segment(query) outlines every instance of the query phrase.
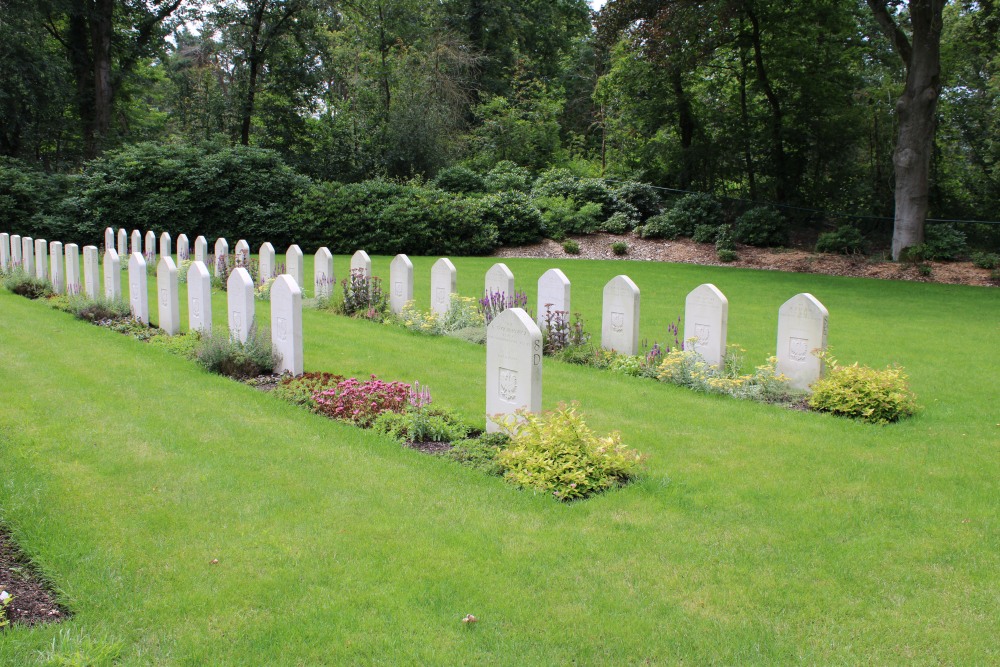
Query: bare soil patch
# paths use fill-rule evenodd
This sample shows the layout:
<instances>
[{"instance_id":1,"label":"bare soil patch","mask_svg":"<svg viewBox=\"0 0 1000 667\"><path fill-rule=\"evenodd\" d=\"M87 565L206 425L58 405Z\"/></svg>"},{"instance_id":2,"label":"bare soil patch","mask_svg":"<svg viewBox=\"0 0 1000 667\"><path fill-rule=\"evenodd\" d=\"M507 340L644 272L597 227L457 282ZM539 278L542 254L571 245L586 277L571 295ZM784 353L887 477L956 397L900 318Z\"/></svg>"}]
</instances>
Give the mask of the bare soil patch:
<instances>
[{"instance_id":1,"label":"bare soil patch","mask_svg":"<svg viewBox=\"0 0 1000 667\"><path fill-rule=\"evenodd\" d=\"M984 286L996 285L990 279L990 270L975 267L971 262L925 262L932 269L929 276L922 275L918 267L912 264L896 263L873 257L836 255L792 248L759 248L742 245L737 246L738 260L727 264L717 258L714 244L701 244L688 239L666 240L641 238L633 232L625 235L615 235L604 233L572 237L580 246L580 255L570 255L564 251L560 242L548 239L533 245L502 248L493 255L499 257L555 258L568 259L623 259L672 262L806 273L952 284ZM610 245L617 241L626 241L629 250L625 256L615 256Z\"/></svg>"},{"instance_id":2,"label":"bare soil patch","mask_svg":"<svg viewBox=\"0 0 1000 667\"><path fill-rule=\"evenodd\" d=\"M8 593L14 597L6 609L6 615L10 622L28 625L60 621L68 616L68 612L57 603L54 594L6 532L0 529L0 590Z\"/></svg>"}]
</instances>

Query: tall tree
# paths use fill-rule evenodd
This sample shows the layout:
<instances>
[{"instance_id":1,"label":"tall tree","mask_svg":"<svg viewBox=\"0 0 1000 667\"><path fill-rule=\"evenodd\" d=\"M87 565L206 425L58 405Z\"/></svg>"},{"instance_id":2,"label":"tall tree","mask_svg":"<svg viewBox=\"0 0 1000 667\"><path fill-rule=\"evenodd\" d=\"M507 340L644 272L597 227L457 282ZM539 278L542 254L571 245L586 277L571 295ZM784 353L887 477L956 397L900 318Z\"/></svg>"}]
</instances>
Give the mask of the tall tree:
<instances>
[{"instance_id":1,"label":"tall tree","mask_svg":"<svg viewBox=\"0 0 1000 667\"><path fill-rule=\"evenodd\" d=\"M897 262L905 249L923 242L924 226L929 208L929 174L935 134L935 112L941 89L941 38L943 27L943 10L948 0L910 0L907 4L910 32L908 36L899 22L901 1L867 0L882 31L891 42L906 71L905 90L896 103L899 131L894 155L895 185L895 214L891 255Z\"/></svg>"}]
</instances>

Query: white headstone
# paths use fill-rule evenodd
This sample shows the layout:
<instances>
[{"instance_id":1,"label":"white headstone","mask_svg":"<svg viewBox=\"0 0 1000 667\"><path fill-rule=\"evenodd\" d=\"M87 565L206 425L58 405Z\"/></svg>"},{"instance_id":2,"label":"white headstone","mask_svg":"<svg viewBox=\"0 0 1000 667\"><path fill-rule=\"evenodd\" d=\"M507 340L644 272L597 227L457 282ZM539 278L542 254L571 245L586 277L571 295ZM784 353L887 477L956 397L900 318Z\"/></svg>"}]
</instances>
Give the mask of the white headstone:
<instances>
[{"instance_id":1,"label":"white headstone","mask_svg":"<svg viewBox=\"0 0 1000 667\"><path fill-rule=\"evenodd\" d=\"M229 254L228 242L223 238L218 238L214 247L214 262L213 273L215 276L219 276L223 273L222 269L225 267L228 260L228 252Z\"/></svg>"},{"instance_id":2,"label":"white headstone","mask_svg":"<svg viewBox=\"0 0 1000 667\"><path fill-rule=\"evenodd\" d=\"M80 261L79 252L77 244L70 243L65 245L64 249L65 255L65 264L66 290L67 294L74 295L79 294L81 290L80 271Z\"/></svg>"},{"instance_id":3,"label":"white headstone","mask_svg":"<svg viewBox=\"0 0 1000 667\"><path fill-rule=\"evenodd\" d=\"M515 282L514 275L504 263L496 263L486 272L485 279L485 294L488 296L495 294L502 294L505 302L509 300L515 294Z\"/></svg>"},{"instance_id":4,"label":"white headstone","mask_svg":"<svg viewBox=\"0 0 1000 667\"><path fill-rule=\"evenodd\" d=\"M238 266L248 267L250 255L250 248L248 243L246 240L240 239L236 244L234 249L235 261Z\"/></svg>"},{"instance_id":5,"label":"white headstone","mask_svg":"<svg viewBox=\"0 0 1000 667\"><path fill-rule=\"evenodd\" d=\"M231 272L227 284L228 311L230 335L242 343L246 343L255 315L254 292L254 286L251 276L245 268L238 267Z\"/></svg>"},{"instance_id":6,"label":"white headstone","mask_svg":"<svg viewBox=\"0 0 1000 667\"><path fill-rule=\"evenodd\" d=\"M195 255L194 257L195 261L199 261L206 264L206 268L208 263L207 241L204 236L197 236L194 245L195 251Z\"/></svg>"},{"instance_id":7,"label":"white headstone","mask_svg":"<svg viewBox=\"0 0 1000 667\"><path fill-rule=\"evenodd\" d=\"M509 308L493 319L487 329L486 354L487 363L486 374L486 399L487 433L501 430L492 417L512 414L521 408L536 413L541 411L542 375L542 332L522 308Z\"/></svg>"},{"instance_id":8,"label":"white headstone","mask_svg":"<svg viewBox=\"0 0 1000 667\"><path fill-rule=\"evenodd\" d=\"M204 262L196 260L189 267L187 277L189 320L189 330L210 333L212 325L211 276Z\"/></svg>"},{"instance_id":9,"label":"white headstone","mask_svg":"<svg viewBox=\"0 0 1000 667\"><path fill-rule=\"evenodd\" d=\"M691 344L686 342L694 338L694 351L701 355L708 365L722 367L726 353L728 318L728 300L718 288L712 284L702 284L688 294L685 301L684 320L684 339L686 348Z\"/></svg>"},{"instance_id":10,"label":"white headstone","mask_svg":"<svg viewBox=\"0 0 1000 667\"><path fill-rule=\"evenodd\" d=\"M190 259L190 249L188 237L182 233L177 237L177 263L179 267L181 262L186 261Z\"/></svg>"},{"instance_id":11,"label":"white headstone","mask_svg":"<svg viewBox=\"0 0 1000 667\"><path fill-rule=\"evenodd\" d=\"M413 277L414 269L411 260L404 254L397 254L390 264L390 307L393 313L399 314L407 302L413 300Z\"/></svg>"},{"instance_id":12,"label":"white headstone","mask_svg":"<svg viewBox=\"0 0 1000 667\"><path fill-rule=\"evenodd\" d=\"M22 251L22 240L20 235L14 234L10 236L10 255L11 267L22 267L23 262Z\"/></svg>"},{"instance_id":13,"label":"white headstone","mask_svg":"<svg viewBox=\"0 0 1000 667\"><path fill-rule=\"evenodd\" d=\"M823 361L812 352L816 350L825 351L827 343L829 312L813 295L801 292L784 303L779 309L777 343L777 358L776 371L788 377L790 386L796 389L808 389L809 385L820 378L823 373Z\"/></svg>"},{"instance_id":14,"label":"white headstone","mask_svg":"<svg viewBox=\"0 0 1000 667\"><path fill-rule=\"evenodd\" d=\"M22 268L29 277L34 276L35 271L34 264L34 250L33 239L30 237L22 237L21 242Z\"/></svg>"},{"instance_id":15,"label":"white headstone","mask_svg":"<svg viewBox=\"0 0 1000 667\"><path fill-rule=\"evenodd\" d=\"M622 354L634 355L638 353L639 318L640 312L640 290L631 279L620 274L607 283L603 291L602 330L602 348L613 350Z\"/></svg>"},{"instance_id":16,"label":"white headstone","mask_svg":"<svg viewBox=\"0 0 1000 667\"><path fill-rule=\"evenodd\" d=\"M286 255L286 272L295 280L297 285L301 288L304 284L304 267L303 254L298 245L294 244L288 248Z\"/></svg>"},{"instance_id":17,"label":"white headstone","mask_svg":"<svg viewBox=\"0 0 1000 667\"><path fill-rule=\"evenodd\" d=\"M106 250L115 246L115 235L114 231L112 227L107 227L105 230L104 246Z\"/></svg>"},{"instance_id":18,"label":"white headstone","mask_svg":"<svg viewBox=\"0 0 1000 667\"><path fill-rule=\"evenodd\" d=\"M440 315L449 312L451 300L451 294L456 293L457 277L457 269L448 258L441 258L432 266L431 275L431 311Z\"/></svg>"},{"instance_id":19,"label":"white headstone","mask_svg":"<svg viewBox=\"0 0 1000 667\"><path fill-rule=\"evenodd\" d=\"M269 242L264 242L259 249L259 278L262 284L271 278L275 276L276 269L275 260L276 258L274 246Z\"/></svg>"},{"instance_id":20,"label":"white headstone","mask_svg":"<svg viewBox=\"0 0 1000 667\"><path fill-rule=\"evenodd\" d=\"M63 294L65 291L65 277L64 273L65 263L63 252L63 243L56 241L52 241L49 246L50 264L50 280L53 287L53 291L57 294Z\"/></svg>"},{"instance_id":21,"label":"white headstone","mask_svg":"<svg viewBox=\"0 0 1000 667\"><path fill-rule=\"evenodd\" d=\"M121 275L120 258L117 252L113 247L106 250L104 258L104 295L107 300L117 300L121 298Z\"/></svg>"},{"instance_id":22,"label":"white headstone","mask_svg":"<svg viewBox=\"0 0 1000 667\"><path fill-rule=\"evenodd\" d=\"M100 295L99 256L97 246L89 245L83 247L83 254L84 276L83 285L86 296L92 299L96 299Z\"/></svg>"},{"instance_id":23,"label":"white headstone","mask_svg":"<svg viewBox=\"0 0 1000 667\"><path fill-rule=\"evenodd\" d=\"M155 264L156 260L156 244L157 240L154 232L150 230L145 234L144 253L144 259L149 263Z\"/></svg>"},{"instance_id":24,"label":"white headstone","mask_svg":"<svg viewBox=\"0 0 1000 667\"><path fill-rule=\"evenodd\" d=\"M133 253L130 257L128 264L129 301L133 318L145 324L149 325L149 318L146 262L141 253ZM89 246L84 248L85 258L87 249L93 246Z\"/></svg>"},{"instance_id":25,"label":"white headstone","mask_svg":"<svg viewBox=\"0 0 1000 667\"><path fill-rule=\"evenodd\" d=\"M7 233L0 233L0 271L6 271L10 268L11 262L10 235Z\"/></svg>"},{"instance_id":26,"label":"white headstone","mask_svg":"<svg viewBox=\"0 0 1000 667\"><path fill-rule=\"evenodd\" d=\"M47 280L48 274L48 242L44 239L37 239L34 241L35 263L35 277L41 280Z\"/></svg>"},{"instance_id":27,"label":"white headstone","mask_svg":"<svg viewBox=\"0 0 1000 667\"><path fill-rule=\"evenodd\" d=\"M142 253L142 236L139 230L133 230L130 236L130 253Z\"/></svg>"},{"instance_id":28,"label":"white headstone","mask_svg":"<svg viewBox=\"0 0 1000 667\"><path fill-rule=\"evenodd\" d=\"M540 328L544 330L546 326L546 316L547 312L554 314L562 312L564 320L568 325L570 315L571 303L571 285L569 280L560 269L550 269L539 278L537 286L537 321Z\"/></svg>"},{"instance_id":29,"label":"white headstone","mask_svg":"<svg viewBox=\"0 0 1000 667\"><path fill-rule=\"evenodd\" d=\"M363 250L358 250L351 258L350 266L352 275L357 270L363 270L366 277L371 278L372 274L372 263L368 254Z\"/></svg>"},{"instance_id":30,"label":"white headstone","mask_svg":"<svg viewBox=\"0 0 1000 667\"><path fill-rule=\"evenodd\" d=\"M322 247L315 253L314 264L314 296L315 298L332 296L335 283L334 266L333 255L327 247Z\"/></svg>"},{"instance_id":31,"label":"white headstone","mask_svg":"<svg viewBox=\"0 0 1000 667\"><path fill-rule=\"evenodd\" d=\"M159 253L161 257L172 255L172 240L170 234L167 232L162 232L159 238Z\"/></svg>"},{"instance_id":32,"label":"white headstone","mask_svg":"<svg viewBox=\"0 0 1000 667\"><path fill-rule=\"evenodd\" d=\"M117 235L117 252L120 258L126 256L128 253L128 232L123 228L119 228Z\"/></svg>"},{"instance_id":33,"label":"white headstone","mask_svg":"<svg viewBox=\"0 0 1000 667\"><path fill-rule=\"evenodd\" d=\"M302 299L302 290L289 275L283 274L276 278L270 290L271 314L271 335L272 343L281 357L280 365L273 372L280 373L288 372L294 375L301 375L303 371Z\"/></svg>"},{"instance_id":34,"label":"white headstone","mask_svg":"<svg viewBox=\"0 0 1000 667\"><path fill-rule=\"evenodd\" d=\"M167 253L161 255L157 268L158 318L159 328L168 335L172 336L180 333L178 270L171 256Z\"/></svg>"}]
</instances>

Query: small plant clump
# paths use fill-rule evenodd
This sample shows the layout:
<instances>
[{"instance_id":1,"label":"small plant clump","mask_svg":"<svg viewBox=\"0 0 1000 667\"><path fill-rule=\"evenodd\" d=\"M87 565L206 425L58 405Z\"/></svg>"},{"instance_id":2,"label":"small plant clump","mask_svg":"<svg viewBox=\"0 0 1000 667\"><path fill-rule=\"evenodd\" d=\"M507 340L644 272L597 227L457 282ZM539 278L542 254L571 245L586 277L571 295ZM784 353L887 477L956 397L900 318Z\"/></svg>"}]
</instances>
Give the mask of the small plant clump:
<instances>
[{"instance_id":1,"label":"small plant clump","mask_svg":"<svg viewBox=\"0 0 1000 667\"><path fill-rule=\"evenodd\" d=\"M446 457L457 462L492 476L503 476L504 470L498 460L498 454L510 444L510 437L503 433L484 434L474 438L467 438L453 441L451 449L444 453Z\"/></svg>"},{"instance_id":2,"label":"small plant clump","mask_svg":"<svg viewBox=\"0 0 1000 667\"><path fill-rule=\"evenodd\" d=\"M471 429L445 410L423 407L416 407L411 405L401 413L386 411L379 415L372 424L372 430L387 435L403 443L419 443L426 442L447 443L464 439Z\"/></svg>"},{"instance_id":3,"label":"small plant clump","mask_svg":"<svg viewBox=\"0 0 1000 667\"><path fill-rule=\"evenodd\" d=\"M571 239L567 239L562 243L562 247L565 253L573 255L579 255L581 250L579 243Z\"/></svg>"},{"instance_id":4,"label":"small plant clump","mask_svg":"<svg viewBox=\"0 0 1000 667\"><path fill-rule=\"evenodd\" d=\"M449 335L469 339L471 331L477 332L477 342L485 342L484 316L479 309L479 304L474 298L451 294L447 313L441 314L432 311L423 311L415 307L414 301L407 302L396 320L409 330L434 335Z\"/></svg>"},{"instance_id":5,"label":"small plant clump","mask_svg":"<svg viewBox=\"0 0 1000 667\"><path fill-rule=\"evenodd\" d=\"M318 406L314 396L324 391L334 389L345 378L341 375L325 372L309 372L298 376L286 376L282 378L274 389L273 394L279 398L288 402L305 407L313 411L318 411Z\"/></svg>"},{"instance_id":6,"label":"small plant clump","mask_svg":"<svg viewBox=\"0 0 1000 667\"><path fill-rule=\"evenodd\" d=\"M611 244L611 248L613 253L618 256L623 256L627 254L628 250L628 246L626 242L618 241Z\"/></svg>"},{"instance_id":7,"label":"small plant clump","mask_svg":"<svg viewBox=\"0 0 1000 667\"><path fill-rule=\"evenodd\" d=\"M721 249L717 251L717 256L719 260L725 263L730 263L735 261L738 259L738 255L735 250L727 249Z\"/></svg>"},{"instance_id":8,"label":"small plant clump","mask_svg":"<svg viewBox=\"0 0 1000 667\"><path fill-rule=\"evenodd\" d=\"M9 272L4 280L4 287L9 291L13 293L33 300L50 296L52 292L50 284L43 280L33 276L29 276L26 272L21 269L16 269Z\"/></svg>"},{"instance_id":9,"label":"small plant clump","mask_svg":"<svg viewBox=\"0 0 1000 667\"><path fill-rule=\"evenodd\" d=\"M856 227L845 225L833 231L820 234L815 248L816 252L834 253L847 255L863 253L864 247L864 239L861 233Z\"/></svg>"},{"instance_id":10,"label":"small plant clump","mask_svg":"<svg viewBox=\"0 0 1000 667\"><path fill-rule=\"evenodd\" d=\"M337 303L337 308L340 313L349 316L381 321L387 313L389 301L388 294L383 291L380 278L368 275L364 269L352 269L350 277L341 281L343 297L342 301Z\"/></svg>"},{"instance_id":11,"label":"small plant clump","mask_svg":"<svg viewBox=\"0 0 1000 667\"><path fill-rule=\"evenodd\" d=\"M94 323L111 320L122 320L131 318L130 303L124 299L108 299L102 296L92 298L82 294L77 294L68 296L65 309L79 319L85 320Z\"/></svg>"},{"instance_id":12,"label":"small plant clump","mask_svg":"<svg viewBox=\"0 0 1000 667\"><path fill-rule=\"evenodd\" d=\"M314 395L318 412L331 418L349 422L368 429L382 413L387 411L402 413L410 403L410 385L399 381L387 382L380 380L376 375L371 375L369 380L361 381L353 377L338 382L335 388L323 390Z\"/></svg>"},{"instance_id":13,"label":"small plant clump","mask_svg":"<svg viewBox=\"0 0 1000 667\"><path fill-rule=\"evenodd\" d=\"M776 357L769 357L766 363L756 366L750 371L744 371L743 348L732 344L728 345L725 359L721 368L709 365L696 349L696 337L686 341L685 349L675 349L664 354L658 370L658 379L698 391L728 395L736 398L771 403L789 402L798 397L798 393L789 387L788 378L776 371Z\"/></svg>"},{"instance_id":14,"label":"small plant clump","mask_svg":"<svg viewBox=\"0 0 1000 667\"><path fill-rule=\"evenodd\" d=\"M916 399L908 385L906 374L901 367L890 367L880 370L856 364L843 366L827 351L820 355L826 370L825 376L812 384L813 393L807 401L812 409L857 419L874 424L886 424L912 415L916 410Z\"/></svg>"},{"instance_id":15,"label":"small plant clump","mask_svg":"<svg viewBox=\"0 0 1000 667\"><path fill-rule=\"evenodd\" d=\"M975 267L985 269L997 269L1000 264L1000 254L983 252L974 252L971 257L971 261Z\"/></svg>"},{"instance_id":16,"label":"small plant clump","mask_svg":"<svg viewBox=\"0 0 1000 667\"><path fill-rule=\"evenodd\" d=\"M0 629L8 626L10 622L6 610L13 601L14 597L5 590L0 590Z\"/></svg>"},{"instance_id":17,"label":"small plant clump","mask_svg":"<svg viewBox=\"0 0 1000 667\"><path fill-rule=\"evenodd\" d=\"M274 368L281 362L280 355L273 349L269 332L259 332L255 323L252 324L245 343L240 341L228 331L214 331L211 335L203 336L200 340L195 354L198 362L211 372L242 380L273 372Z\"/></svg>"},{"instance_id":18,"label":"small plant clump","mask_svg":"<svg viewBox=\"0 0 1000 667\"><path fill-rule=\"evenodd\" d=\"M482 315L487 326L499 315L505 310L512 308L521 308L527 310L528 299L527 294L521 291L516 291L512 294L508 295L500 291L493 291L484 295L479 301L479 311Z\"/></svg>"},{"instance_id":19,"label":"small plant clump","mask_svg":"<svg viewBox=\"0 0 1000 667\"><path fill-rule=\"evenodd\" d=\"M558 409L539 415L521 411L515 416L495 419L510 438L510 445L495 455L506 479L520 487L551 494L558 500L567 501L586 497L625 484L636 477L641 470L644 456L621 442L620 435L616 432L600 438L586 424L576 406L561 405Z\"/></svg>"}]
</instances>

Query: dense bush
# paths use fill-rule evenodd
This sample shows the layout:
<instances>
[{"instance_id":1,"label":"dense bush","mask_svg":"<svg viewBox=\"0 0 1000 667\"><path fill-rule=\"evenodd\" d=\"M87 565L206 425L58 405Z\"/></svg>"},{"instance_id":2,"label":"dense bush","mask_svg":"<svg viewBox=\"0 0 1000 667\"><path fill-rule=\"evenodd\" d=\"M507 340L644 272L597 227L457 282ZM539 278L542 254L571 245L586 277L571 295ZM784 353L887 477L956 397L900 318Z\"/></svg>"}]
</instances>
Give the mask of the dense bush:
<instances>
[{"instance_id":1,"label":"dense bush","mask_svg":"<svg viewBox=\"0 0 1000 667\"><path fill-rule=\"evenodd\" d=\"M658 215L663 207L663 200L656 188L648 184L635 181L628 181L614 185L613 194L617 200L626 203L635 209L639 223L645 223L651 217Z\"/></svg>"},{"instance_id":2,"label":"dense bush","mask_svg":"<svg viewBox=\"0 0 1000 667\"><path fill-rule=\"evenodd\" d=\"M0 219L3 223L5 232L38 238L57 239L64 242L89 243L95 238L80 229L79 199L76 194L80 180L79 176L44 173L14 159L0 157Z\"/></svg>"},{"instance_id":3,"label":"dense bush","mask_svg":"<svg viewBox=\"0 0 1000 667\"><path fill-rule=\"evenodd\" d=\"M245 344L231 335L228 330L218 330L200 340L196 353L197 361L209 371L238 379L246 379L271 373L281 360L280 356L272 347L269 332L259 332L255 323L251 328Z\"/></svg>"},{"instance_id":4,"label":"dense bush","mask_svg":"<svg viewBox=\"0 0 1000 667\"><path fill-rule=\"evenodd\" d=\"M712 195L705 193L691 193L679 199L668 211L664 213L665 221L659 224L667 225L668 224L677 229L678 235L683 236L692 236L698 226L706 225L711 226L720 226L723 222L723 210L721 205Z\"/></svg>"},{"instance_id":5,"label":"dense bush","mask_svg":"<svg viewBox=\"0 0 1000 667\"><path fill-rule=\"evenodd\" d=\"M522 245L534 243L540 240L543 221L541 212L526 194L515 191L509 191L487 196L481 200L481 218L486 225L491 225L497 227L500 245Z\"/></svg>"},{"instance_id":6,"label":"dense bush","mask_svg":"<svg viewBox=\"0 0 1000 667\"><path fill-rule=\"evenodd\" d=\"M646 223L638 230L642 238L657 238L674 239L681 235L681 228L677 223L674 218L666 214L658 214L648 219Z\"/></svg>"},{"instance_id":7,"label":"dense bush","mask_svg":"<svg viewBox=\"0 0 1000 667\"><path fill-rule=\"evenodd\" d=\"M726 251L735 251L736 233L733 226L725 225L718 228L715 237L715 246L717 252Z\"/></svg>"},{"instance_id":8,"label":"dense bush","mask_svg":"<svg viewBox=\"0 0 1000 667\"><path fill-rule=\"evenodd\" d=\"M614 234L623 234L629 231L633 226L634 220L625 214L620 212L616 212L601 225L603 231Z\"/></svg>"},{"instance_id":9,"label":"dense bush","mask_svg":"<svg viewBox=\"0 0 1000 667\"><path fill-rule=\"evenodd\" d=\"M484 180L487 192L504 192L511 191L528 192L531 188L531 174L529 170L509 160L504 160L497 163L486 175Z\"/></svg>"},{"instance_id":10,"label":"dense bush","mask_svg":"<svg viewBox=\"0 0 1000 667\"><path fill-rule=\"evenodd\" d=\"M863 252L864 246L864 239L860 231L853 226L845 225L833 231L820 234L815 248L817 252L848 254L855 254Z\"/></svg>"},{"instance_id":11,"label":"dense bush","mask_svg":"<svg viewBox=\"0 0 1000 667\"><path fill-rule=\"evenodd\" d=\"M576 407L562 406L556 410L541 415L520 413L521 422L515 419L505 420L501 425L504 431L511 439L509 446L497 454L498 463L505 470L504 477L520 487L553 494L558 500L570 500L585 497L628 482L639 473L643 459L642 455L623 444L617 432L601 438L588 428Z\"/></svg>"},{"instance_id":12,"label":"dense bush","mask_svg":"<svg viewBox=\"0 0 1000 667\"><path fill-rule=\"evenodd\" d=\"M695 227L692 236L692 240L698 243L714 243L721 227L715 225L701 224Z\"/></svg>"},{"instance_id":13,"label":"dense bush","mask_svg":"<svg viewBox=\"0 0 1000 667\"><path fill-rule=\"evenodd\" d=\"M825 376L811 385L813 392L808 402L813 409L858 419L871 423L884 424L912 415L916 409L916 401L907 384L907 377L901 367L890 367L880 370L858 365L842 366L828 354L823 357L826 368Z\"/></svg>"},{"instance_id":14,"label":"dense bush","mask_svg":"<svg viewBox=\"0 0 1000 667\"><path fill-rule=\"evenodd\" d=\"M4 287L13 293L31 299L36 299L46 297L52 294L51 287L48 282L34 276L30 276L21 269L15 269L7 274L4 278Z\"/></svg>"},{"instance_id":15,"label":"dense bush","mask_svg":"<svg viewBox=\"0 0 1000 667\"><path fill-rule=\"evenodd\" d=\"M433 182L436 187L442 190L455 193L478 193L485 192L487 188L484 178L479 174L464 166L452 166L439 171Z\"/></svg>"},{"instance_id":16,"label":"dense bush","mask_svg":"<svg viewBox=\"0 0 1000 667\"><path fill-rule=\"evenodd\" d=\"M267 240L279 248L300 241L300 233L293 225L293 211L300 195L310 181L286 165L275 151L243 146L220 147L140 143L109 153L87 164L81 191L83 223L91 240L99 238L106 226L145 229L168 229L173 234L200 234L210 239L220 237L245 239L254 247Z\"/></svg>"},{"instance_id":17,"label":"dense bush","mask_svg":"<svg viewBox=\"0 0 1000 667\"><path fill-rule=\"evenodd\" d=\"M626 255L628 251L628 247L627 243L620 241L612 242L611 246L612 252L617 256L622 256Z\"/></svg>"},{"instance_id":18,"label":"dense bush","mask_svg":"<svg viewBox=\"0 0 1000 667\"><path fill-rule=\"evenodd\" d=\"M965 234L951 225L941 224L930 224L925 227L925 237L923 243L906 249L906 254L909 259L915 261L935 260L940 261L950 261L957 260L969 250Z\"/></svg>"},{"instance_id":19,"label":"dense bush","mask_svg":"<svg viewBox=\"0 0 1000 667\"><path fill-rule=\"evenodd\" d=\"M569 234L586 234L598 231L602 218L601 204L589 203L581 204L574 199L562 196L539 197L534 200L540 211L543 219L543 234L552 239L560 240Z\"/></svg>"},{"instance_id":20,"label":"dense bush","mask_svg":"<svg viewBox=\"0 0 1000 667\"><path fill-rule=\"evenodd\" d=\"M579 243L572 239L568 239L562 242L562 247L565 253L575 255L579 255L581 250Z\"/></svg>"},{"instance_id":21,"label":"dense bush","mask_svg":"<svg viewBox=\"0 0 1000 667\"><path fill-rule=\"evenodd\" d=\"M1000 264L1000 254L994 253L978 252L974 252L971 257L971 261L977 268L988 269L996 269Z\"/></svg>"},{"instance_id":22,"label":"dense bush","mask_svg":"<svg viewBox=\"0 0 1000 667\"><path fill-rule=\"evenodd\" d=\"M780 213L774 209L767 207L756 207L745 212L737 219L735 227L735 237L738 242L754 246L762 247L781 246L786 244L788 239L788 233L786 221Z\"/></svg>"}]
</instances>

